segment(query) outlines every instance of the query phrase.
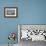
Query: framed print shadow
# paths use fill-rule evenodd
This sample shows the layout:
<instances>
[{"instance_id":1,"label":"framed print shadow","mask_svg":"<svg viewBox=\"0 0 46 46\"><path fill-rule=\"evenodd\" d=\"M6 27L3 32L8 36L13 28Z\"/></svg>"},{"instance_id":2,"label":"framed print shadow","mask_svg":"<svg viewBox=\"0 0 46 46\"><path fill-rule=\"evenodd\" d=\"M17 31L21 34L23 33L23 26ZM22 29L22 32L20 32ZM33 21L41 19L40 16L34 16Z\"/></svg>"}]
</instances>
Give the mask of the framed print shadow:
<instances>
[{"instance_id":1,"label":"framed print shadow","mask_svg":"<svg viewBox=\"0 0 46 46\"><path fill-rule=\"evenodd\" d=\"M4 7L4 17L9 18L14 18L18 17L18 8L16 7Z\"/></svg>"}]
</instances>

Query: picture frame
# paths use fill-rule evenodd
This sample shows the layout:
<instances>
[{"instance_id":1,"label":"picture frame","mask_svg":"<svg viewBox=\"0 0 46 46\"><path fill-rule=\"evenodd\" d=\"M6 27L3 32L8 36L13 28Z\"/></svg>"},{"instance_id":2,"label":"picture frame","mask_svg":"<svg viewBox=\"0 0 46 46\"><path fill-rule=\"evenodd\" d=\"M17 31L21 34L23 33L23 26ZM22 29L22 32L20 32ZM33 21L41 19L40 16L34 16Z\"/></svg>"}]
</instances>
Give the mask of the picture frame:
<instances>
[{"instance_id":1,"label":"picture frame","mask_svg":"<svg viewBox=\"0 0 46 46\"><path fill-rule=\"evenodd\" d=\"M18 15L18 8L16 7L4 7L4 17L9 18L16 18Z\"/></svg>"}]
</instances>

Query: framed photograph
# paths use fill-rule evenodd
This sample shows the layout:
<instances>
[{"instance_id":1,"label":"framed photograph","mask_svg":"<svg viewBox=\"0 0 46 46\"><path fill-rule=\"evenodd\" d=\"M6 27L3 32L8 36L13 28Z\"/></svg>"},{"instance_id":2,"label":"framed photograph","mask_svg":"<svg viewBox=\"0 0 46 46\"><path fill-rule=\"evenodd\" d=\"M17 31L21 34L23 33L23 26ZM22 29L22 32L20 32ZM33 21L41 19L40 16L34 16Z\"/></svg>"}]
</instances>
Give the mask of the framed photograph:
<instances>
[{"instance_id":1,"label":"framed photograph","mask_svg":"<svg viewBox=\"0 0 46 46\"><path fill-rule=\"evenodd\" d=\"M13 18L18 16L18 8L16 7L5 7L4 10L4 17Z\"/></svg>"}]
</instances>

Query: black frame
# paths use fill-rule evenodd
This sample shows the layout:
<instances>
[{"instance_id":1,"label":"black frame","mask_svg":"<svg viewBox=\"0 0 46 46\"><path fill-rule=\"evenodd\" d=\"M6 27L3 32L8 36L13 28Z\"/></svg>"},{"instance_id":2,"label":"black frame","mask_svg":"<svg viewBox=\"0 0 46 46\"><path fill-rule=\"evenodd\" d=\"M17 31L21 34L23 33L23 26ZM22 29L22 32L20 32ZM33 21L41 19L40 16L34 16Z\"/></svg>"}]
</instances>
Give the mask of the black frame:
<instances>
[{"instance_id":1,"label":"black frame","mask_svg":"<svg viewBox=\"0 0 46 46\"><path fill-rule=\"evenodd\" d=\"M4 7L4 17L7 18L14 18L18 17L18 7L9 7ZM15 8L16 10L16 16L6 16L5 14L5 10L8 8L13 8L14 9Z\"/></svg>"}]
</instances>

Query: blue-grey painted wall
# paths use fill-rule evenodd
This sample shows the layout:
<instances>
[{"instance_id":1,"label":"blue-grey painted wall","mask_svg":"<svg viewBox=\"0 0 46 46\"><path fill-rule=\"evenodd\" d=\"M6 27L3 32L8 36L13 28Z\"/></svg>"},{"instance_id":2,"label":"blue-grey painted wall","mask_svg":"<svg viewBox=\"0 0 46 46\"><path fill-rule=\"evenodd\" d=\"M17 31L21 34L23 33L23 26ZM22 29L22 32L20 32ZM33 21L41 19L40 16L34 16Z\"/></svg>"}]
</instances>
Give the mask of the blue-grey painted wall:
<instances>
[{"instance_id":1,"label":"blue-grey painted wall","mask_svg":"<svg viewBox=\"0 0 46 46\"><path fill-rule=\"evenodd\" d=\"M3 44L6 43L4 44L8 43L8 39L7 38L9 33L12 32L16 32L16 34L18 30L17 29L17 24L46 24L46 0L0 0L0 44L3 43ZM4 7L18 7L18 18L4 18ZM17 41L16 40L16 42L17 42Z\"/></svg>"}]
</instances>

